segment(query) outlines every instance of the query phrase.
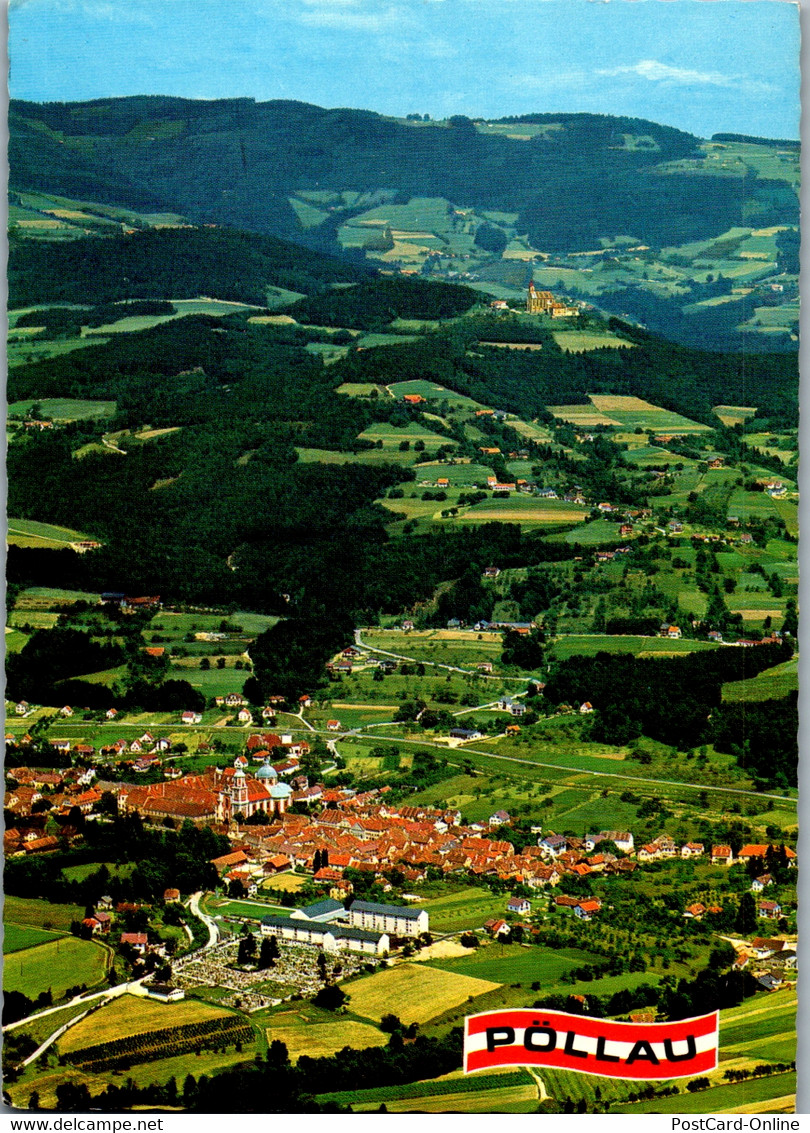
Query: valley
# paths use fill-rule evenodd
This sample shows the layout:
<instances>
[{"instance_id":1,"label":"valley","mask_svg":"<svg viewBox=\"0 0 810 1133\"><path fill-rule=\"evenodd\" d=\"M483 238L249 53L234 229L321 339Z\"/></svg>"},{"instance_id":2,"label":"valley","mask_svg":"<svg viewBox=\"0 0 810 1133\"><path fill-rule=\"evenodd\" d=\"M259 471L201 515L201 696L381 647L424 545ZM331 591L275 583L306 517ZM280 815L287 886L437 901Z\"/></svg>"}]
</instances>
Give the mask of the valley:
<instances>
[{"instance_id":1,"label":"valley","mask_svg":"<svg viewBox=\"0 0 810 1133\"><path fill-rule=\"evenodd\" d=\"M7 1096L17 1108L209 1110L224 1089L259 1113L271 1071L289 1112L617 1112L790 1111L795 1104L798 620L798 392L794 254L797 151L782 144L692 136L636 120L615 120L607 172L616 193L565 241L537 203L448 172L443 184L425 184L424 153L462 152L466 171L528 152L526 179L559 147L545 190L577 200L570 173L577 145L606 149L605 124L577 114L495 122L374 119L378 160L418 134L397 191L301 153L313 107L109 99L90 123L87 106L13 104L14 144L43 159L40 183L18 159L10 215L4 1053ZM464 1015L530 1006L609 1018L679 1019L720 1010L720 1063L706 1078L643 1084L546 1069L461 1074ZM237 193L214 206L214 180L181 194L158 150L182 163L212 113L252 151ZM269 177L264 146L283 128L299 167ZM645 186L637 230L620 207L632 175ZM329 111L317 126L331 137L354 128L353 111ZM656 218L658 182L671 181L672 215ZM711 182L712 216L682 202ZM715 183L746 187L744 213ZM263 203L251 196L258 166L268 174ZM65 157L83 163L78 177L64 176Z\"/></svg>"}]
</instances>

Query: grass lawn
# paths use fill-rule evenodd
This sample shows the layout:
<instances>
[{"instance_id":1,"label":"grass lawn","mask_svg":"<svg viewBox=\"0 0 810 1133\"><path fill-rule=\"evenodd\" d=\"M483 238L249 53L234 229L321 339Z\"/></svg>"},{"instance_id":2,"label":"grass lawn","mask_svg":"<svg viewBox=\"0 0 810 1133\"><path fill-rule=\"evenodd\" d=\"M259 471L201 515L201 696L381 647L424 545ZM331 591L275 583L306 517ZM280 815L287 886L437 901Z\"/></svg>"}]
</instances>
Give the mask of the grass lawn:
<instances>
[{"instance_id":1,"label":"grass lawn","mask_svg":"<svg viewBox=\"0 0 810 1133\"><path fill-rule=\"evenodd\" d=\"M58 934L42 929L26 925L18 925L7 921L4 925L3 942L3 953L6 954L20 951L44 943L53 941Z\"/></svg>"},{"instance_id":2,"label":"grass lawn","mask_svg":"<svg viewBox=\"0 0 810 1133\"><path fill-rule=\"evenodd\" d=\"M62 871L64 877L70 881L79 881L83 880L100 869L103 863L111 875L117 877L127 877L134 871L135 863L111 863L87 862L76 865L65 867Z\"/></svg>"},{"instance_id":3,"label":"grass lawn","mask_svg":"<svg viewBox=\"0 0 810 1133\"><path fill-rule=\"evenodd\" d=\"M205 911L211 916L220 916L241 917L256 920L260 920L263 916L280 911L288 915L288 910L269 901L257 901L253 903L248 901L228 900L219 899L208 896L204 903Z\"/></svg>"},{"instance_id":4,"label":"grass lawn","mask_svg":"<svg viewBox=\"0 0 810 1133\"><path fill-rule=\"evenodd\" d=\"M503 914L507 897L492 894L488 889L469 887L449 895L424 901L423 906L429 913L431 930L435 932L457 932L481 927L489 918ZM447 781L443 781L442 786L447 788Z\"/></svg>"},{"instance_id":5,"label":"grass lawn","mask_svg":"<svg viewBox=\"0 0 810 1133\"><path fill-rule=\"evenodd\" d=\"M553 657L557 660L564 660L574 656L591 656L599 652L626 653L649 656L655 655L670 656L723 647L708 642L686 639L671 639L636 636L600 635L561 635L554 639L552 646Z\"/></svg>"},{"instance_id":6,"label":"grass lawn","mask_svg":"<svg viewBox=\"0 0 810 1133\"><path fill-rule=\"evenodd\" d=\"M502 984L520 983L526 985L536 981L544 986L557 982L561 976L573 968L591 963L597 958L584 950L568 948L554 950L532 945L504 944L489 942L470 952L469 956L443 960L431 961L429 966L459 975L469 976ZM505 900L501 904L501 913L505 908Z\"/></svg>"},{"instance_id":7,"label":"grass lawn","mask_svg":"<svg viewBox=\"0 0 810 1133\"><path fill-rule=\"evenodd\" d=\"M109 953L95 942L82 940L71 936L59 938L6 956L3 973L3 989L20 991L30 998L35 998L43 991L51 990L54 1000L60 999L68 987L86 984L89 989L102 982L107 972Z\"/></svg>"},{"instance_id":8,"label":"grass lawn","mask_svg":"<svg viewBox=\"0 0 810 1133\"><path fill-rule=\"evenodd\" d=\"M167 1005L143 996L125 995L117 998L70 1029L59 1041L57 1045L60 1054L77 1051L97 1044L132 1035L149 1033L165 1027L177 1026L230 1016L230 1012L198 1000L188 999Z\"/></svg>"},{"instance_id":9,"label":"grass lawn","mask_svg":"<svg viewBox=\"0 0 810 1133\"><path fill-rule=\"evenodd\" d=\"M43 399L30 399L16 402L10 405L8 410L9 416L27 415L34 404L38 404L43 418L58 421L83 420L107 417L112 417L116 409L116 401L72 399L62 398L47 398Z\"/></svg>"},{"instance_id":10,"label":"grass lawn","mask_svg":"<svg viewBox=\"0 0 810 1133\"><path fill-rule=\"evenodd\" d=\"M798 658L789 661L762 672L750 679L723 684L723 700L728 701L756 701L782 698L798 688Z\"/></svg>"},{"instance_id":11,"label":"grass lawn","mask_svg":"<svg viewBox=\"0 0 810 1133\"><path fill-rule=\"evenodd\" d=\"M406 1026L413 1022L422 1024L450 1009L497 988L497 983L445 971L423 964L410 964L406 963L342 986L350 994L350 1008L353 1013L378 1022L386 1013L395 1013Z\"/></svg>"},{"instance_id":12,"label":"grass lawn","mask_svg":"<svg viewBox=\"0 0 810 1133\"><path fill-rule=\"evenodd\" d=\"M90 538L90 536L74 530L41 522L10 517L8 520L7 537L8 542L18 546L60 549L74 542Z\"/></svg>"},{"instance_id":13,"label":"grass lawn","mask_svg":"<svg viewBox=\"0 0 810 1133\"><path fill-rule=\"evenodd\" d=\"M241 693L245 682L251 674L248 670L242 669L238 670L231 666L219 669L214 662L209 670L201 670L198 661L196 667L183 666L172 664L170 668L170 678L186 680L194 688L202 692L206 697L225 696L232 692Z\"/></svg>"}]
</instances>

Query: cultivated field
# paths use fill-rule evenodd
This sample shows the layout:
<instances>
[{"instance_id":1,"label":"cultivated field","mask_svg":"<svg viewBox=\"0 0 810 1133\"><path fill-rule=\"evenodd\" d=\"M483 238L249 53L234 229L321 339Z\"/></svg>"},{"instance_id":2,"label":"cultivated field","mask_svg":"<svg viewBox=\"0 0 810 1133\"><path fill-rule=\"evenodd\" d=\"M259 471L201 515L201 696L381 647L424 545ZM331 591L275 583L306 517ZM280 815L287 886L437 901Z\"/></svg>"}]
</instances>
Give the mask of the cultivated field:
<instances>
[{"instance_id":1,"label":"cultivated field","mask_svg":"<svg viewBox=\"0 0 810 1133\"><path fill-rule=\"evenodd\" d=\"M552 336L562 350L578 353L593 350L604 347L616 348L621 347L633 347L634 344L611 334L586 330L565 330L552 332Z\"/></svg>"},{"instance_id":2,"label":"cultivated field","mask_svg":"<svg viewBox=\"0 0 810 1133\"><path fill-rule=\"evenodd\" d=\"M370 1024L344 1019L337 1019L333 1022L282 1026L271 1026L266 1029L268 1043L278 1040L286 1045L293 1062L303 1055L314 1057L331 1056L347 1046L357 1049L386 1045L388 1036Z\"/></svg>"},{"instance_id":3,"label":"cultivated field","mask_svg":"<svg viewBox=\"0 0 810 1133\"><path fill-rule=\"evenodd\" d=\"M375 1089L321 1096L320 1101L331 1101L350 1106L353 1112L372 1112L384 1102L387 1112L394 1113L420 1112L426 1113L527 1113L535 1110L539 1096L537 1081L525 1070L505 1070L500 1073L478 1074L468 1077L456 1073L437 1079Z\"/></svg>"},{"instance_id":4,"label":"cultivated field","mask_svg":"<svg viewBox=\"0 0 810 1133\"><path fill-rule=\"evenodd\" d=\"M517 523L529 526L552 526L556 524L578 523L586 516L587 510L581 506L560 500L544 499L512 494L508 499L489 498L471 507L458 516L453 522L460 524L498 522Z\"/></svg>"},{"instance_id":5,"label":"cultivated field","mask_svg":"<svg viewBox=\"0 0 810 1133\"><path fill-rule=\"evenodd\" d=\"M85 908L77 905L67 904L53 904L41 899L28 899L7 895L4 901L4 923L43 929L50 931L69 931L72 920L82 920Z\"/></svg>"},{"instance_id":6,"label":"cultivated field","mask_svg":"<svg viewBox=\"0 0 810 1133\"><path fill-rule=\"evenodd\" d=\"M405 1025L415 1022L421 1024L468 1000L496 989L498 984L486 980L448 973L431 967L406 963L346 985L345 990L350 994L350 1008L353 1013L379 1022L383 1015L394 1012Z\"/></svg>"},{"instance_id":7,"label":"cultivated field","mask_svg":"<svg viewBox=\"0 0 810 1133\"><path fill-rule=\"evenodd\" d=\"M124 995L82 1020L67 1032L58 1042L59 1053L64 1054L129 1036L149 1033L157 1029L207 1021L211 1019L230 1017L231 1012L197 1000L187 999L177 1003L165 1004L142 996Z\"/></svg>"}]
</instances>

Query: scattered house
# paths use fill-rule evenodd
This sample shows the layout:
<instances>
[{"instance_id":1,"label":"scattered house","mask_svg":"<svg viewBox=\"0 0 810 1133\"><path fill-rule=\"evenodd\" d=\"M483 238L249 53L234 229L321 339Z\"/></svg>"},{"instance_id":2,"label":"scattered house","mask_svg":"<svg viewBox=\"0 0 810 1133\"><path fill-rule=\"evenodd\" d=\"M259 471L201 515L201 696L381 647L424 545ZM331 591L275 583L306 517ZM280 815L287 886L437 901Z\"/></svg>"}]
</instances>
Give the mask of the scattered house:
<instances>
[{"instance_id":1,"label":"scattered house","mask_svg":"<svg viewBox=\"0 0 810 1133\"><path fill-rule=\"evenodd\" d=\"M705 852L705 848L703 843L692 843L691 842L683 845L681 849L681 857L685 859L693 858L702 856Z\"/></svg>"},{"instance_id":2,"label":"scattered house","mask_svg":"<svg viewBox=\"0 0 810 1133\"><path fill-rule=\"evenodd\" d=\"M118 715L118 711L114 708L109 708L105 714L105 718L108 720L112 720L116 719Z\"/></svg>"},{"instance_id":3,"label":"scattered house","mask_svg":"<svg viewBox=\"0 0 810 1133\"><path fill-rule=\"evenodd\" d=\"M329 731L338 732L341 730L341 724L339 720L329 720L327 723L327 728Z\"/></svg>"},{"instance_id":4,"label":"scattered house","mask_svg":"<svg viewBox=\"0 0 810 1133\"><path fill-rule=\"evenodd\" d=\"M298 702L301 709L308 708L312 707L313 703L313 699L310 695L307 694L300 696Z\"/></svg>"},{"instance_id":5,"label":"scattered house","mask_svg":"<svg viewBox=\"0 0 810 1133\"><path fill-rule=\"evenodd\" d=\"M531 909L530 903L527 898L512 896L507 903L507 912L520 915L524 915L529 913Z\"/></svg>"},{"instance_id":6,"label":"scattered house","mask_svg":"<svg viewBox=\"0 0 810 1133\"><path fill-rule=\"evenodd\" d=\"M473 728L468 728L456 727L450 729L449 734L451 738L457 739L463 741L477 740L483 738L483 734L480 730Z\"/></svg>"},{"instance_id":7,"label":"scattered house","mask_svg":"<svg viewBox=\"0 0 810 1133\"><path fill-rule=\"evenodd\" d=\"M486 922L484 926L493 938L500 937L506 937L511 935L511 927L508 922L502 919L493 919Z\"/></svg>"},{"instance_id":8,"label":"scattered house","mask_svg":"<svg viewBox=\"0 0 810 1133\"><path fill-rule=\"evenodd\" d=\"M518 725L513 724L511 725L507 725L505 732L507 736L514 736L519 734L521 730Z\"/></svg>"},{"instance_id":9,"label":"scattered house","mask_svg":"<svg viewBox=\"0 0 810 1133\"><path fill-rule=\"evenodd\" d=\"M67 718L68 717L72 717L74 713L72 707L65 705L60 711L60 716Z\"/></svg>"},{"instance_id":10,"label":"scattered house","mask_svg":"<svg viewBox=\"0 0 810 1133\"><path fill-rule=\"evenodd\" d=\"M493 663L488 661L483 661L477 663L476 667L478 672L489 674L493 673Z\"/></svg>"},{"instance_id":11,"label":"scattered house","mask_svg":"<svg viewBox=\"0 0 810 1133\"><path fill-rule=\"evenodd\" d=\"M785 941L776 939L755 937L750 943L748 950L755 959L759 960L763 960L782 953L785 948Z\"/></svg>"},{"instance_id":12,"label":"scattered house","mask_svg":"<svg viewBox=\"0 0 810 1133\"><path fill-rule=\"evenodd\" d=\"M495 566L489 566L484 569L483 576L484 578L493 580L498 578L501 572L499 567Z\"/></svg>"},{"instance_id":13,"label":"scattered house","mask_svg":"<svg viewBox=\"0 0 810 1133\"><path fill-rule=\"evenodd\" d=\"M708 640L718 643L723 643L723 636L721 632L716 630L712 630L707 633Z\"/></svg>"},{"instance_id":14,"label":"scattered house","mask_svg":"<svg viewBox=\"0 0 810 1133\"><path fill-rule=\"evenodd\" d=\"M593 707L591 703L586 701L581 704L579 710L580 714L588 714L594 711Z\"/></svg>"},{"instance_id":15,"label":"scattered house","mask_svg":"<svg viewBox=\"0 0 810 1133\"><path fill-rule=\"evenodd\" d=\"M684 914L684 918L700 919L706 911L706 907L701 902L696 902L686 907Z\"/></svg>"},{"instance_id":16,"label":"scattered house","mask_svg":"<svg viewBox=\"0 0 810 1133\"><path fill-rule=\"evenodd\" d=\"M579 901L575 906L573 911L575 916L582 920L589 921L597 913L601 910L601 901L597 898L587 898Z\"/></svg>"},{"instance_id":17,"label":"scattered house","mask_svg":"<svg viewBox=\"0 0 810 1133\"><path fill-rule=\"evenodd\" d=\"M682 633L680 627L674 625L668 626L666 637L673 639L679 639L682 637Z\"/></svg>"},{"instance_id":18,"label":"scattered house","mask_svg":"<svg viewBox=\"0 0 810 1133\"><path fill-rule=\"evenodd\" d=\"M757 978L758 984L766 990L773 991L780 987L783 981L771 973L767 973Z\"/></svg>"},{"instance_id":19,"label":"scattered house","mask_svg":"<svg viewBox=\"0 0 810 1133\"><path fill-rule=\"evenodd\" d=\"M498 708L507 712L514 717L519 717L525 715L526 711L526 705L509 697L502 697L498 702Z\"/></svg>"},{"instance_id":20,"label":"scattered house","mask_svg":"<svg viewBox=\"0 0 810 1133\"><path fill-rule=\"evenodd\" d=\"M239 711L237 719L240 723L247 724L252 723L252 714L248 708L243 708Z\"/></svg>"},{"instance_id":21,"label":"scattered house","mask_svg":"<svg viewBox=\"0 0 810 1133\"><path fill-rule=\"evenodd\" d=\"M731 866L734 861L734 856L730 846L725 845L712 846L711 855L711 864L716 865Z\"/></svg>"},{"instance_id":22,"label":"scattered house","mask_svg":"<svg viewBox=\"0 0 810 1133\"><path fill-rule=\"evenodd\" d=\"M426 399L422 396L418 394L405 394L402 399L406 404L415 405L425 403Z\"/></svg>"},{"instance_id":23,"label":"scattered house","mask_svg":"<svg viewBox=\"0 0 810 1133\"><path fill-rule=\"evenodd\" d=\"M134 950L140 954L145 952L148 942L147 934L142 932L122 932L120 938L120 945L130 945Z\"/></svg>"},{"instance_id":24,"label":"scattered house","mask_svg":"<svg viewBox=\"0 0 810 1133\"><path fill-rule=\"evenodd\" d=\"M186 711L182 713L181 719L183 724L192 725L200 724L202 721L202 714L196 711Z\"/></svg>"},{"instance_id":25,"label":"scattered house","mask_svg":"<svg viewBox=\"0 0 810 1133\"><path fill-rule=\"evenodd\" d=\"M168 903L171 902L178 902L180 899L180 890L176 888L168 888L164 890L163 898L164 902Z\"/></svg>"},{"instance_id":26,"label":"scattered house","mask_svg":"<svg viewBox=\"0 0 810 1133\"><path fill-rule=\"evenodd\" d=\"M754 879L751 884L751 891L757 893L761 892L765 887L769 886L774 882L770 874L765 874Z\"/></svg>"},{"instance_id":27,"label":"scattered house","mask_svg":"<svg viewBox=\"0 0 810 1133\"><path fill-rule=\"evenodd\" d=\"M778 919L782 913L782 909L778 902L772 901L763 901L758 904L757 913L759 918Z\"/></svg>"},{"instance_id":28,"label":"scattered house","mask_svg":"<svg viewBox=\"0 0 810 1133\"><path fill-rule=\"evenodd\" d=\"M488 821L491 828L496 828L511 821L510 816L505 810L499 810L490 816Z\"/></svg>"}]
</instances>

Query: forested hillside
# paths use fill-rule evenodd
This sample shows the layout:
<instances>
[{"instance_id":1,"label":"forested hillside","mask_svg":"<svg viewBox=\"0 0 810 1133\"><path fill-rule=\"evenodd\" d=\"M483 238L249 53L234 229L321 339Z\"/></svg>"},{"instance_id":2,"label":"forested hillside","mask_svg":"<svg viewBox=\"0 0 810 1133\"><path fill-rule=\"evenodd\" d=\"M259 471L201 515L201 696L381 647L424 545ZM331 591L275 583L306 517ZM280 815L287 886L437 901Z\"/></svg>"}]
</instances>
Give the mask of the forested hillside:
<instances>
[{"instance_id":1,"label":"forested hillside","mask_svg":"<svg viewBox=\"0 0 810 1133\"><path fill-rule=\"evenodd\" d=\"M12 189L37 188L137 207L170 207L194 219L329 243L329 227L303 232L288 197L303 188L365 193L392 187L403 197L439 197L477 208L519 212L519 225L537 247L568 251L593 247L597 239L628 231L647 244L678 244L716 234L742 222L747 203L756 202L759 224L795 223L797 199L782 183L754 177L742 183L735 177L662 168L668 163L698 156L698 138L642 120L586 114L532 115L519 120L543 127L528 142L477 130L473 121L460 115L442 123L417 126L369 112L279 101L256 103L248 99L196 102L176 98L144 97L71 104L35 104L13 101L10 110ZM642 144L625 144L625 137L642 138Z\"/></svg>"}]
</instances>

